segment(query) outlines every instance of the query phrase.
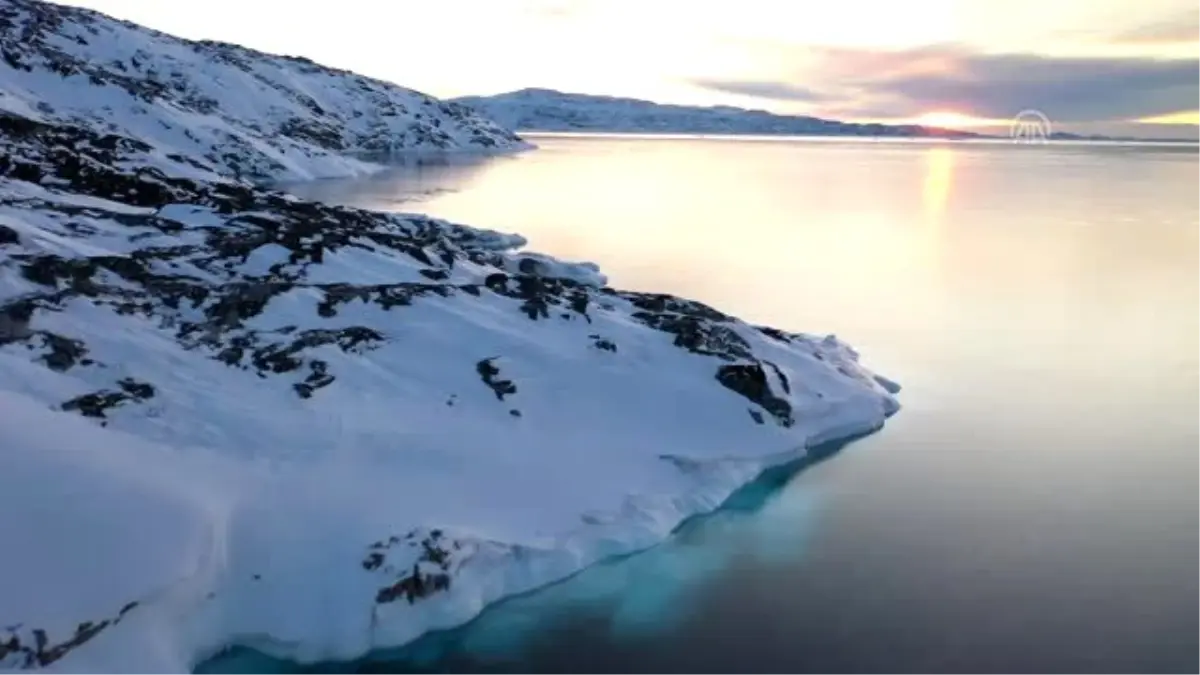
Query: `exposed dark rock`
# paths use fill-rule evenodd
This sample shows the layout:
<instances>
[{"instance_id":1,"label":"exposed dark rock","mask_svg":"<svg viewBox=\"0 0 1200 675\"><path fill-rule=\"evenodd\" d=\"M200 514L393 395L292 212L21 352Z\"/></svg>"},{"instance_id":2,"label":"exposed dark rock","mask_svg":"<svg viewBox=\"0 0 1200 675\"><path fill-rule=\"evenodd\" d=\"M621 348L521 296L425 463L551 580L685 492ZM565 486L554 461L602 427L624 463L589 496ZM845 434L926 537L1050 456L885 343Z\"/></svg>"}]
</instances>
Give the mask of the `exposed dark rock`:
<instances>
[{"instance_id":1,"label":"exposed dark rock","mask_svg":"<svg viewBox=\"0 0 1200 675\"><path fill-rule=\"evenodd\" d=\"M588 288L572 280L527 274L511 276L503 273L494 273L487 276L484 281L484 286L498 294L523 301L520 306L521 311L533 320L549 318L551 307L566 307L591 323L591 318L588 314Z\"/></svg>"},{"instance_id":2,"label":"exposed dark rock","mask_svg":"<svg viewBox=\"0 0 1200 675\"><path fill-rule=\"evenodd\" d=\"M414 564L411 574L401 579L395 583L379 590L376 596L376 604L387 604L403 597L411 604L434 593L449 590L450 586L450 576L445 573L430 573L422 574L418 566Z\"/></svg>"},{"instance_id":3,"label":"exposed dark rock","mask_svg":"<svg viewBox=\"0 0 1200 675\"><path fill-rule=\"evenodd\" d=\"M320 360L313 360L309 362L311 371L304 381L293 385L295 389L302 398L310 398L315 390L326 386L332 383L336 378L327 372L327 363Z\"/></svg>"},{"instance_id":4,"label":"exposed dark rock","mask_svg":"<svg viewBox=\"0 0 1200 675\"><path fill-rule=\"evenodd\" d=\"M63 372L78 364L88 352L82 341L67 338L57 334L46 331L38 331L37 336L30 336L29 344L32 346L37 337L42 339L42 346L46 351L39 359L54 371Z\"/></svg>"},{"instance_id":5,"label":"exposed dark rock","mask_svg":"<svg viewBox=\"0 0 1200 675\"><path fill-rule=\"evenodd\" d=\"M450 275L449 271L444 269L430 269L426 268L419 270L419 273L432 280L440 281L448 279Z\"/></svg>"},{"instance_id":6,"label":"exposed dark rock","mask_svg":"<svg viewBox=\"0 0 1200 675\"><path fill-rule=\"evenodd\" d=\"M102 390L71 399L63 403L61 407L65 411L78 411L85 417L106 418L107 411L120 405L133 397L125 393L106 390Z\"/></svg>"},{"instance_id":7,"label":"exposed dark rock","mask_svg":"<svg viewBox=\"0 0 1200 675\"><path fill-rule=\"evenodd\" d=\"M6 305L0 305L0 346L10 341L27 340L33 336L30 327L30 322L37 300L29 298L12 302Z\"/></svg>"},{"instance_id":8,"label":"exposed dark rock","mask_svg":"<svg viewBox=\"0 0 1200 675\"><path fill-rule=\"evenodd\" d=\"M618 351L615 343L608 339L604 338L597 334L593 334L588 337L594 340L593 344L596 348L607 351L614 352Z\"/></svg>"},{"instance_id":9,"label":"exposed dark rock","mask_svg":"<svg viewBox=\"0 0 1200 675\"><path fill-rule=\"evenodd\" d=\"M769 327L759 326L755 328L764 335L777 341L789 344L793 341L793 337L783 331Z\"/></svg>"},{"instance_id":10,"label":"exposed dark rock","mask_svg":"<svg viewBox=\"0 0 1200 675\"><path fill-rule=\"evenodd\" d=\"M484 281L484 285L492 291L503 294L507 294L507 287L508 275L498 272L487 275Z\"/></svg>"},{"instance_id":11,"label":"exposed dark rock","mask_svg":"<svg viewBox=\"0 0 1200 675\"><path fill-rule=\"evenodd\" d=\"M108 411L121 405L128 401L141 402L154 396L156 391L152 385L129 378L125 378L117 382L122 391L102 390L71 399L63 403L61 407L65 411L79 411L83 416L105 419Z\"/></svg>"},{"instance_id":12,"label":"exposed dark rock","mask_svg":"<svg viewBox=\"0 0 1200 675\"><path fill-rule=\"evenodd\" d=\"M454 293L455 287L439 284L403 283L384 285L360 286L345 284L330 284L319 287L324 291L325 298L318 306L318 312L321 316L330 317L334 316L339 305L355 301L378 305L382 309L389 310L395 307L410 306L415 297L432 294L447 298Z\"/></svg>"},{"instance_id":13,"label":"exposed dark rock","mask_svg":"<svg viewBox=\"0 0 1200 675\"><path fill-rule=\"evenodd\" d=\"M527 275L540 276L544 266L538 261L532 258L521 258L518 262L518 270L523 274Z\"/></svg>"},{"instance_id":14,"label":"exposed dark rock","mask_svg":"<svg viewBox=\"0 0 1200 675\"><path fill-rule=\"evenodd\" d=\"M476 362L476 369L482 380L495 394L498 400L504 400L505 395L515 394L517 391L517 387L512 381L503 379L497 379L500 373L499 368L495 366L493 362L500 357L493 357Z\"/></svg>"},{"instance_id":15,"label":"exposed dark rock","mask_svg":"<svg viewBox=\"0 0 1200 675\"><path fill-rule=\"evenodd\" d=\"M791 388L789 380L787 377L777 365L769 361L764 361L775 373L779 379L784 392L787 394L791 394Z\"/></svg>"},{"instance_id":16,"label":"exposed dark rock","mask_svg":"<svg viewBox=\"0 0 1200 675\"><path fill-rule=\"evenodd\" d=\"M321 121L298 118L290 118L280 125L279 134L301 141L305 141L330 150L340 151L346 149L346 144L338 127Z\"/></svg>"},{"instance_id":17,"label":"exposed dark rock","mask_svg":"<svg viewBox=\"0 0 1200 675\"><path fill-rule=\"evenodd\" d=\"M789 427L794 423L791 406L787 401L774 395L771 389L765 371L759 363L751 364L723 365L718 368L717 379L722 385L759 405L776 419L781 426Z\"/></svg>"},{"instance_id":18,"label":"exposed dark rock","mask_svg":"<svg viewBox=\"0 0 1200 675\"><path fill-rule=\"evenodd\" d=\"M134 601L124 605L116 616L98 621L85 621L78 624L72 635L56 642L52 640L46 629L34 628L25 631L20 624L2 630L8 633L7 639L0 639L0 663L22 669L44 668L58 661L73 650L90 641L107 628L117 624L132 610L138 606L138 602Z\"/></svg>"},{"instance_id":19,"label":"exposed dark rock","mask_svg":"<svg viewBox=\"0 0 1200 675\"><path fill-rule=\"evenodd\" d=\"M449 543L440 530L433 530L420 540L421 553L413 564L410 572L378 590L375 600L377 604L387 604L403 598L411 604L434 593L449 590L451 583L451 560L453 553L461 548L458 542ZM377 542L371 547L372 551L362 565L369 571L377 570L386 560L386 552L393 546L401 543L400 538L392 536L387 543ZM422 565L435 565L436 571L422 572ZM404 539L406 543L415 537L415 532L409 532Z\"/></svg>"},{"instance_id":20,"label":"exposed dark rock","mask_svg":"<svg viewBox=\"0 0 1200 675\"><path fill-rule=\"evenodd\" d=\"M124 392L128 394L135 399L139 400L151 398L155 395L155 388L151 384L137 381L132 378L124 378L118 381L118 384Z\"/></svg>"},{"instance_id":21,"label":"exposed dark rock","mask_svg":"<svg viewBox=\"0 0 1200 675\"><path fill-rule=\"evenodd\" d=\"M729 361L751 358L749 343L727 324L733 323L731 318L701 303L665 295L625 292L620 294L640 309L632 316L648 326L675 335L674 344L693 353L718 357Z\"/></svg>"}]
</instances>

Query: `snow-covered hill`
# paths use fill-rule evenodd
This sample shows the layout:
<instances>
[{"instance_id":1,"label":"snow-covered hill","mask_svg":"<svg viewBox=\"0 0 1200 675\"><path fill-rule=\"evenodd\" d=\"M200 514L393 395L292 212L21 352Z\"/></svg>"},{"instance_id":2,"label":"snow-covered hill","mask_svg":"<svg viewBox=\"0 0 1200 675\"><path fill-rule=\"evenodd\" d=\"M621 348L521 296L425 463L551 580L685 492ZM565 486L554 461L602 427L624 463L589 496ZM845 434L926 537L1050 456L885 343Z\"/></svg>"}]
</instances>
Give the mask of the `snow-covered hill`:
<instances>
[{"instance_id":1,"label":"snow-covered hill","mask_svg":"<svg viewBox=\"0 0 1200 675\"><path fill-rule=\"evenodd\" d=\"M525 89L498 95L461 97L454 101L472 108L510 128L525 131L583 131L625 133L665 133L907 137L971 138L979 136L969 132L909 125L855 124L802 116L779 115L760 110L750 110L727 106L703 107L661 104L636 99L568 93L542 89Z\"/></svg>"},{"instance_id":2,"label":"snow-covered hill","mask_svg":"<svg viewBox=\"0 0 1200 675\"><path fill-rule=\"evenodd\" d=\"M143 140L160 150L251 178L299 179L368 171L371 166L351 156L381 154L396 150L507 149L526 147L514 134L458 104L446 102L388 83L321 66L305 59L270 55L223 43L187 41L90 11L29 0L0 0L0 108L35 119L75 123Z\"/></svg>"},{"instance_id":3,"label":"snow-covered hill","mask_svg":"<svg viewBox=\"0 0 1200 675\"><path fill-rule=\"evenodd\" d=\"M654 545L689 515L710 510L766 467L802 455L812 445L876 430L897 408L894 384L862 367L853 349L836 339L753 326L695 301L610 288L595 265L559 261L520 249L523 239L415 215L381 214L308 202L233 178L235 167L272 177L370 168L328 147L252 135L274 117L281 90L237 88L245 112L229 123L223 98L206 114L151 95L144 118L124 116L134 94L79 74L55 80L34 64L61 35L77 35L99 54L145 37L140 68L161 73L188 44L100 17L18 0L0 0L6 39L0 70L0 281L0 669L125 672L179 672L232 643L303 661L348 659L468 620L490 602L561 578L601 558ZM323 111L343 104L348 130L329 123L344 140L356 134L348 82L362 82L399 98L401 89L321 70ZM463 112L453 148L483 137L511 146L514 138ZM206 66L205 56L252 53L226 46L190 62L228 84L260 80L238 67ZM412 145L411 125L397 123L372 137L386 145ZM10 42L30 17L41 17L42 39ZM296 63L255 54L256 63ZM91 107L102 91L111 110Z\"/></svg>"}]
</instances>

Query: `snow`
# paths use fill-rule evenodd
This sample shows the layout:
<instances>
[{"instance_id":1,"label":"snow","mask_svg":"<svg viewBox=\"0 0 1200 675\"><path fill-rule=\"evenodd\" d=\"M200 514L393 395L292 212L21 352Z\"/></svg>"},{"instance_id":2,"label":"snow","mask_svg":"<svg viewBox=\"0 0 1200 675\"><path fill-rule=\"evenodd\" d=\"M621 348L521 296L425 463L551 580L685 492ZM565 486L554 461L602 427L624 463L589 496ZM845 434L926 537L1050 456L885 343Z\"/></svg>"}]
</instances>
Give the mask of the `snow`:
<instances>
[{"instance_id":1,"label":"snow","mask_svg":"<svg viewBox=\"0 0 1200 675\"><path fill-rule=\"evenodd\" d=\"M180 672L231 643L302 661L351 658L469 620L490 602L562 578L600 559L654 545L688 516L710 510L768 466L797 457L811 444L876 429L897 405L839 340L810 338L785 346L740 323L735 329L793 383L790 399L800 414L794 427L754 425L740 396L713 384L711 359L674 347L670 335L629 319L635 309L623 297L585 321L531 322L503 297L485 291L482 296L429 297L399 311L353 302L320 327L370 326L388 337L376 350L356 355L327 345L314 352L339 378L311 400L184 348L151 321L118 315L83 298L72 300L65 311L39 314L36 329L87 339L88 355L108 367L52 372L28 361L22 349L0 348L0 408L7 423L0 425L4 512L23 514L0 529L15 554L0 558L0 597L5 597L3 621L41 627L54 636L80 622L108 618L129 601L140 603L122 621L52 665L62 671ZM418 603L376 604L375 595L387 582L360 565L371 541L439 528L462 547L450 591ZM157 390L148 410L118 407L103 427L49 407L127 376L152 380ZM273 300L247 328L312 325L317 297L308 289L294 289ZM502 402L480 382L472 364L495 355L503 377L516 381L519 391ZM38 225L7 214L30 250L65 250ZM356 264L338 266L344 282L376 280L371 257L356 250ZM287 250L270 243L248 256L243 272L258 273ZM547 268L585 279L597 274L595 267L537 257ZM396 256L375 255L374 264L392 275L406 263ZM589 347L589 334L603 334L619 346L615 354ZM5 274L4 296L26 294L30 287ZM170 206L165 211L204 223L212 214ZM411 569L413 557L406 548L387 571ZM98 233L117 229L102 217L94 220ZM517 266L524 253L507 253L504 267Z\"/></svg>"},{"instance_id":2,"label":"snow","mask_svg":"<svg viewBox=\"0 0 1200 675\"><path fill-rule=\"evenodd\" d=\"M39 542L37 547L5 547L5 573L22 581L5 587L4 606L6 613L52 629L74 628L74 624L55 625L73 612L99 616L154 587L166 587L186 575L209 537L209 518L194 481L162 459L172 454L132 436L110 431L102 432L108 442L99 445L93 426L77 418L57 414L29 398L0 389L0 405L8 419L21 421L0 426L0 445L13 450L0 455L5 484L0 500L6 514L22 513L26 518L0 520L0 537L7 542ZM77 572L86 565L104 570L103 583ZM61 584L53 592L32 580L54 578ZM155 546L141 546L139 542L153 542Z\"/></svg>"},{"instance_id":3,"label":"snow","mask_svg":"<svg viewBox=\"0 0 1200 675\"><path fill-rule=\"evenodd\" d=\"M235 47L190 43L87 12L20 0L0 0L13 26L37 25L15 57L36 64L31 72L0 62L5 154L0 183L0 510L0 668L116 672L183 672L231 644L298 661L347 660L468 621L492 602L566 577L601 559L654 546L689 516L712 510L766 468L800 457L815 444L873 431L898 409L896 384L860 365L857 353L838 339L755 327L694 302L612 290L597 265L526 252L524 238L414 215L377 214L313 204L227 180L242 165L278 179L353 172L369 165L346 154L283 138L267 129L298 111L297 96L310 97L350 136L364 132L405 147L464 148L481 136L510 149L521 142L484 119L391 85ZM61 76L42 67L66 53L86 64L139 61L139 78L178 69L185 92L144 102L115 84L112 73ZM446 136L415 134L411 119L374 113L431 107ZM202 112L185 101L192 94L215 97L216 111ZM165 185L147 166L190 179ZM100 137L113 131L142 140L142 146ZM80 178L75 159L93 172Z\"/></svg>"},{"instance_id":4,"label":"snow","mask_svg":"<svg viewBox=\"0 0 1200 675\"><path fill-rule=\"evenodd\" d=\"M783 115L728 106L706 107L663 104L636 99L562 92L543 89L524 89L490 96L465 96L454 100L510 128L533 132L604 132L619 133L772 135L971 138L979 135L968 132L909 125L857 124L805 116Z\"/></svg>"},{"instance_id":5,"label":"snow","mask_svg":"<svg viewBox=\"0 0 1200 675\"><path fill-rule=\"evenodd\" d=\"M83 124L145 141L165 154L183 154L216 169L229 169L222 158L231 153L239 158L233 172L257 179L291 180L372 173L381 167L363 155L385 155L393 151L434 150L505 151L532 147L507 130L460 106L390 84L294 58L265 54L233 45L180 39L86 10L26 0L6 0L0 9L12 22L4 28L6 44L23 44L17 63L0 60L0 109L35 119Z\"/></svg>"}]
</instances>

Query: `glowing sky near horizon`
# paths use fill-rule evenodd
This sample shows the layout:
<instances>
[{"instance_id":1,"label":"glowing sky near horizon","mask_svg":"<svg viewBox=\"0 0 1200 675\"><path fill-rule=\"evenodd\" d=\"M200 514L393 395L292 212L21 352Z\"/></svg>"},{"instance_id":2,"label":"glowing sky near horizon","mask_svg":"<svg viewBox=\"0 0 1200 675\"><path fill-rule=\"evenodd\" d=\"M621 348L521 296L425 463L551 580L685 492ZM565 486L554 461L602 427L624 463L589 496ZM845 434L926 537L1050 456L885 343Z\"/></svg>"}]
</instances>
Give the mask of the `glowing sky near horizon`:
<instances>
[{"instance_id":1,"label":"glowing sky near horizon","mask_svg":"<svg viewBox=\"0 0 1200 675\"><path fill-rule=\"evenodd\" d=\"M71 0L68 4L88 7L185 37L225 40L267 51L304 56L444 97L538 87L696 105L727 104L853 120L1005 120L1021 109L1038 108L1058 122L1082 125L1143 120L1195 126L1200 105L1200 14L1193 0L1022 0L711 0L702 3L677 0L341 0L335 3L306 3L283 0Z\"/></svg>"}]
</instances>

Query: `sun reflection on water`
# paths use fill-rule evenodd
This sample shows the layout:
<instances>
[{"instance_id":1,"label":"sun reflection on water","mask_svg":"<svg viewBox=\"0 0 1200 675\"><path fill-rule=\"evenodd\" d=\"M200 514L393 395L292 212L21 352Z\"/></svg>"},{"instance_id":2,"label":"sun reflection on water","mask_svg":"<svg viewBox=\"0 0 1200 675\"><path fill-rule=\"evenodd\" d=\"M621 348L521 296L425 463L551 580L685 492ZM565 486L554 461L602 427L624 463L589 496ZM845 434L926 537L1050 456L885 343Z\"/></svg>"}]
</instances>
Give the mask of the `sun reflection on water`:
<instances>
[{"instance_id":1,"label":"sun reflection on water","mask_svg":"<svg viewBox=\"0 0 1200 675\"><path fill-rule=\"evenodd\" d=\"M929 148L925 156L926 171L923 189L923 201L927 222L933 227L940 226L952 188L955 163L955 154L954 150L944 147Z\"/></svg>"}]
</instances>

